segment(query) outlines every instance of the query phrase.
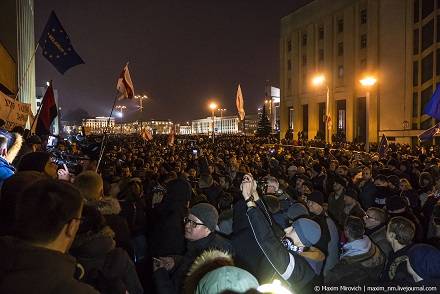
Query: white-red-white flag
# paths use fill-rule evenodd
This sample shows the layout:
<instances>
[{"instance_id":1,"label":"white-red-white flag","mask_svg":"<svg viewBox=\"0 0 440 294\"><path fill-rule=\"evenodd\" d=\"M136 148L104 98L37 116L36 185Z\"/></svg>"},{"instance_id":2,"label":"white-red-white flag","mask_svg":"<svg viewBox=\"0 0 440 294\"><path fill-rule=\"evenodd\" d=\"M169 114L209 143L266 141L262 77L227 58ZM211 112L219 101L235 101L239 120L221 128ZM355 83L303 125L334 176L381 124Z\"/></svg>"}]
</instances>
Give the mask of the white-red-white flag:
<instances>
[{"instance_id":1,"label":"white-red-white flag","mask_svg":"<svg viewBox=\"0 0 440 294\"><path fill-rule=\"evenodd\" d=\"M128 67L128 62L123 69L117 82L117 89L120 94L121 95L117 98L120 99L133 99L134 97L134 88L130 75Z\"/></svg>"},{"instance_id":2,"label":"white-red-white flag","mask_svg":"<svg viewBox=\"0 0 440 294\"><path fill-rule=\"evenodd\" d=\"M146 141L150 141L154 138L153 137L152 133L150 129L143 129L141 133L141 137Z\"/></svg>"},{"instance_id":3,"label":"white-red-white flag","mask_svg":"<svg viewBox=\"0 0 440 294\"><path fill-rule=\"evenodd\" d=\"M244 103L243 96L240 85L239 83L236 95L236 105L238 113L240 120L243 120L245 117Z\"/></svg>"}]
</instances>

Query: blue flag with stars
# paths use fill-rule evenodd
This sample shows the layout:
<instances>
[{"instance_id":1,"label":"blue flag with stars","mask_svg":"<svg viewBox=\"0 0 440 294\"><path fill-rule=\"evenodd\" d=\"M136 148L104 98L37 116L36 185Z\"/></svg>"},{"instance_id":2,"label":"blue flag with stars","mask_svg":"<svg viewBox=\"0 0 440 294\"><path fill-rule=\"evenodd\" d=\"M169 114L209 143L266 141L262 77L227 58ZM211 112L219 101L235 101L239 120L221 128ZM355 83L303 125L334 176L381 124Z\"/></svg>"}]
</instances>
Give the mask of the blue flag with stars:
<instances>
[{"instance_id":1,"label":"blue flag with stars","mask_svg":"<svg viewBox=\"0 0 440 294\"><path fill-rule=\"evenodd\" d=\"M422 141L427 141L432 140L434 136L440 132L440 123L437 123L437 124L430 128L424 131L420 134L418 136L419 140Z\"/></svg>"},{"instance_id":2,"label":"blue flag with stars","mask_svg":"<svg viewBox=\"0 0 440 294\"><path fill-rule=\"evenodd\" d=\"M62 74L72 67L79 64L84 64L84 62L74 49L68 36L61 24L54 11L52 11L48 21L43 31L39 40L39 44L43 51L43 56Z\"/></svg>"},{"instance_id":3,"label":"blue flag with stars","mask_svg":"<svg viewBox=\"0 0 440 294\"><path fill-rule=\"evenodd\" d=\"M425 106L423 112L423 113L427 114L432 117L437 118L435 119L440 120L440 88L438 85L435 91L430 100Z\"/></svg>"}]
</instances>

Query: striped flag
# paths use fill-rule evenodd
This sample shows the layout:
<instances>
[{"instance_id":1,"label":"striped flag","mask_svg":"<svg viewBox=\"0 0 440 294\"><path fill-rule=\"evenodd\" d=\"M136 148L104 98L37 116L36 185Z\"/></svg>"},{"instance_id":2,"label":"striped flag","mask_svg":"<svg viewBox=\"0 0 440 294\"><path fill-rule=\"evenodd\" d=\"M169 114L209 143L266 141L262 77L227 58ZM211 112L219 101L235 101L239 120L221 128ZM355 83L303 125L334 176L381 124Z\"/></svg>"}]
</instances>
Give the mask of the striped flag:
<instances>
[{"instance_id":1,"label":"striped flag","mask_svg":"<svg viewBox=\"0 0 440 294\"><path fill-rule=\"evenodd\" d=\"M35 123L35 134L40 136L45 135L51 135L51 126L53 121L58 114L57 111L57 106L55 103L54 93L52 83L50 83L46 90L46 91L41 103L40 109L37 115Z\"/></svg>"},{"instance_id":2,"label":"striped flag","mask_svg":"<svg viewBox=\"0 0 440 294\"><path fill-rule=\"evenodd\" d=\"M244 120L245 116L244 103L243 97L240 85L239 83L236 95L236 105L240 120Z\"/></svg>"},{"instance_id":3,"label":"striped flag","mask_svg":"<svg viewBox=\"0 0 440 294\"><path fill-rule=\"evenodd\" d=\"M120 99L133 99L134 97L134 88L130 75L128 67L128 62L123 69L117 82L117 89L120 94L121 95L117 98Z\"/></svg>"},{"instance_id":4,"label":"striped flag","mask_svg":"<svg viewBox=\"0 0 440 294\"><path fill-rule=\"evenodd\" d=\"M146 141L151 141L153 138L153 136L150 129L143 129L141 133L141 137Z\"/></svg>"},{"instance_id":5,"label":"striped flag","mask_svg":"<svg viewBox=\"0 0 440 294\"><path fill-rule=\"evenodd\" d=\"M388 149L388 141L384 133L379 144L378 151L380 159L381 158L385 157L386 154Z\"/></svg>"},{"instance_id":6,"label":"striped flag","mask_svg":"<svg viewBox=\"0 0 440 294\"><path fill-rule=\"evenodd\" d=\"M431 140L434 136L440 132L440 123L437 123L437 124L421 133L418 137L420 141L426 141Z\"/></svg>"}]
</instances>

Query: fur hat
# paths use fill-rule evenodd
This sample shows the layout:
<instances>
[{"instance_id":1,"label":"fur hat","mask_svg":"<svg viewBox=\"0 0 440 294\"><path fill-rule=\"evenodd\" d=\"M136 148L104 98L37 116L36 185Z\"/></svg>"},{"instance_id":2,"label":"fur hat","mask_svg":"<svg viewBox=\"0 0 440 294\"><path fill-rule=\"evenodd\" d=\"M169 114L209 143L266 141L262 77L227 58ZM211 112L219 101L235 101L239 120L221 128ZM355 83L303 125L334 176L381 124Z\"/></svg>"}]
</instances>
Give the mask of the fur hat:
<instances>
[{"instance_id":1,"label":"fur hat","mask_svg":"<svg viewBox=\"0 0 440 294\"><path fill-rule=\"evenodd\" d=\"M409 261L414 271L424 280L435 280L440 279L440 250L430 245L424 244L416 244L409 249L408 254Z\"/></svg>"},{"instance_id":2,"label":"fur hat","mask_svg":"<svg viewBox=\"0 0 440 294\"><path fill-rule=\"evenodd\" d=\"M190 214L194 215L195 216L212 232L214 232L216 228L218 221L219 216L216 208L212 205L208 203L199 203L190 208Z\"/></svg>"}]
</instances>

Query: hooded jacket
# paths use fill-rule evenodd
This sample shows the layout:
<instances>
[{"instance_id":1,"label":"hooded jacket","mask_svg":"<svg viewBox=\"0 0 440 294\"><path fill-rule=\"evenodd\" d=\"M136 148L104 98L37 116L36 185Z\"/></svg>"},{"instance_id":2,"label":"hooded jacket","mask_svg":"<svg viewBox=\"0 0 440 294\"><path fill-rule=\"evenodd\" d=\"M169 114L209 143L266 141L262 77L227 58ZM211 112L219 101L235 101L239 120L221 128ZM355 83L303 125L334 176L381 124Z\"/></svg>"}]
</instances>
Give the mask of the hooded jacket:
<instances>
[{"instance_id":1,"label":"hooded jacket","mask_svg":"<svg viewBox=\"0 0 440 294\"><path fill-rule=\"evenodd\" d=\"M325 284L351 285L361 285L376 281L385 263L385 256L377 246L367 236L363 236L363 238L348 243L343 246L344 251L338 264L332 269L328 273L325 278Z\"/></svg>"},{"instance_id":2,"label":"hooded jacket","mask_svg":"<svg viewBox=\"0 0 440 294\"><path fill-rule=\"evenodd\" d=\"M30 245L21 240L10 237L2 237L0 240L0 270L0 293L17 294L33 293L46 294L56 294L60 293L67 294L98 294L98 292L88 285L75 280L74 275L76 268L76 262L74 258L68 255L56 251Z\"/></svg>"}]
</instances>

